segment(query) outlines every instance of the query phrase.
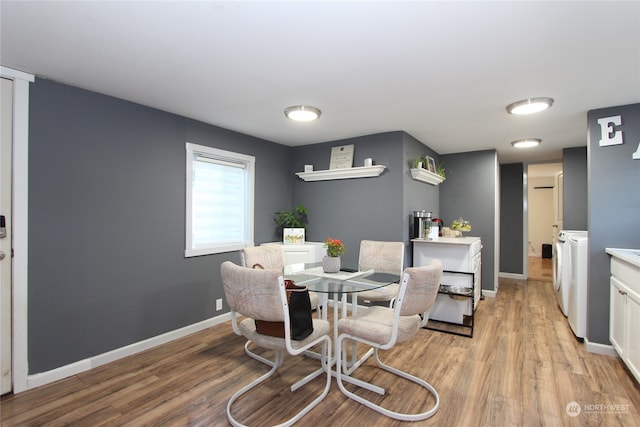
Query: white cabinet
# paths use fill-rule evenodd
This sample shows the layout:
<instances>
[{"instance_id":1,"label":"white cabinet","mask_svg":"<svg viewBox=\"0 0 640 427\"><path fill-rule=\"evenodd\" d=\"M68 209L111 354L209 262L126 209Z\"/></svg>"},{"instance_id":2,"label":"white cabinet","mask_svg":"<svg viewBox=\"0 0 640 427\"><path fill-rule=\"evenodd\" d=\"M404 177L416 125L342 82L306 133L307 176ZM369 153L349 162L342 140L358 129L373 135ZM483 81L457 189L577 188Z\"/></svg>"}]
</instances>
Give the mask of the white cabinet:
<instances>
[{"instance_id":1,"label":"white cabinet","mask_svg":"<svg viewBox=\"0 0 640 427\"><path fill-rule=\"evenodd\" d=\"M640 382L640 255L626 250L612 249L607 249L607 253L611 254L610 303L610 317L609 321L610 341L616 351L627 366L638 382Z\"/></svg>"},{"instance_id":2,"label":"white cabinet","mask_svg":"<svg viewBox=\"0 0 640 427\"><path fill-rule=\"evenodd\" d=\"M611 277L610 282L610 317L609 321L610 341L614 348L619 354L623 354L623 348L625 341L624 332L625 334L625 312L626 298L625 293L626 287L618 280L614 277Z\"/></svg>"},{"instance_id":3,"label":"white cabinet","mask_svg":"<svg viewBox=\"0 0 640 427\"><path fill-rule=\"evenodd\" d=\"M626 354L625 362L636 378L637 381L640 382L640 294L636 292L629 292L627 295L626 318L627 331ZM640 283L640 275L637 276L636 284Z\"/></svg>"},{"instance_id":4,"label":"white cabinet","mask_svg":"<svg viewBox=\"0 0 640 427\"><path fill-rule=\"evenodd\" d=\"M438 259L442 261L445 270L468 273L474 273L473 292L474 298L459 298L444 294L438 294L436 302L430 312L430 319L460 324L464 323L464 316L471 316L481 297L481 239L477 237L447 238L441 237L436 240L413 239L413 266L421 266L426 265L433 259Z\"/></svg>"},{"instance_id":5,"label":"white cabinet","mask_svg":"<svg viewBox=\"0 0 640 427\"><path fill-rule=\"evenodd\" d=\"M322 242L307 242L304 244L297 244L285 245L278 242L266 243L263 245L279 245L282 251L283 256L284 266L288 265L302 263L306 263L321 262L324 255L327 254Z\"/></svg>"}]
</instances>

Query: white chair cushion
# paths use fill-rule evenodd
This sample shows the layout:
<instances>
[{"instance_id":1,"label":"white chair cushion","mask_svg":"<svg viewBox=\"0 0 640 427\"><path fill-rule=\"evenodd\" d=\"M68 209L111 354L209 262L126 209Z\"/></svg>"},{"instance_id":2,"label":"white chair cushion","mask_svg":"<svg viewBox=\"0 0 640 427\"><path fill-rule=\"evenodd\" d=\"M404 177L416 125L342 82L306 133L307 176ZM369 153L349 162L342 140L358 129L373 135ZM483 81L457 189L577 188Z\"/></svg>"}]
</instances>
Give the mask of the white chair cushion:
<instances>
[{"instance_id":1,"label":"white chair cushion","mask_svg":"<svg viewBox=\"0 0 640 427\"><path fill-rule=\"evenodd\" d=\"M259 334L256 330L254 318L245 318L240 322L239 327L242 334L248 339L260 347L271 349L285 349L286 347L284 338L280 338L267 335ZM293 349L298 349L304 346L308 343L318 338L323 335L327 335L330 330L330 325L328 321L320 319L313 318L313 333L303 340L293 340L291 341Z\"/></svg>"},{"instance_id":2,"label":"white chair cushion","mask_svg":"<svg viewBox=\"0 0 640 427\"><path fill-rule=\"evenodd\" d=\"M387 307L372 306L363 311L359 311L356 317L345 318L338 321L338 327L340 335L344 333L383 345L389 342L391 338L393 322L394 310ZM420 329L421 319L419 315L400 317L399 321L397 342L404 342L413 336Z\"/></svg>"},{"instance_id":3,"label":"white chair cushion","mask_svg":"<svg viewBox=\"0 0 640 427\"><path fill-rule=\"evenodd\" d=\"M398 242L362 240L360 245L359 260L359 269L362 270L374 269L378 272L382 272L401 275L403 270L404 246L404 242Z\"/></svg>"},{"instance_id":4,"label":"white chair cushion","mask_svg":"<svg viewBox=\"0 0 640 427\"><path fill-rule=\"evenodd\" d=\"M282 253L280 247L277 245L267 245L263 246L248 247L243 249L243 259L246 267L253 268L254 264L260 264L265 269L273 269L282 270L284 267L284 263Z\"/></svg>"}]
</instances>

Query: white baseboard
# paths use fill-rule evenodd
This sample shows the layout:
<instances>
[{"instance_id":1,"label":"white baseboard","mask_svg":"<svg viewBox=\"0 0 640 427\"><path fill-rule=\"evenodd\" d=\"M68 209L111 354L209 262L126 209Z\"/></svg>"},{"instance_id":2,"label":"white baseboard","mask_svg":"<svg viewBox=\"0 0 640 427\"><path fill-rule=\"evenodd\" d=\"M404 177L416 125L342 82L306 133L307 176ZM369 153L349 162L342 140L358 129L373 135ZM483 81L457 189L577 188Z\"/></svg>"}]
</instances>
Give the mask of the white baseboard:
<instances>
[{"instance_id":1,"label":"white baseboard","mask_svg":"<svg viewBox=\"0 0 640 427\"><path fill-rule=\"evenodd\" d=\"M523 274L515 273L499 272L498 275L499 278L513 279L518 280L525 280L525 278Z\"/></svg>"},{"instance_id":2,"label":"white baseboard","mask_svg":"<svg viewBox=\"0 0 640 427\"><path fill-rule=\"evenodd\" d=\"M120 359L172 341L200 331L215 325L231 320L231 313L226 313L176 330L116 349L45 372L29 375L27 378L27 390L54 382Z\"/></svg>"},{"instance_id":3,"label":"white baseboard","mask_svg":"<svg viewBox=\"0 0 640 427\"><path fill-rule=\"evenodd\" d=\"M619 357L618 353L616 351L612 345L608 345L597 343L591 342L586 338L584 338L584 342L585 348L588 352L593 353L610 356Z\"/></svg>"},{"instance_id":4,"label":"white baseboard","mask_svg":"<svg viewBox=\"0 0 640 427\"><path fill-rule=\"evenodd\" d=\"M484 297L488 297L495 298L497 294L497 291L493 290L487 290L483 289L481 292Z\"/></svg>"}]
</instances>

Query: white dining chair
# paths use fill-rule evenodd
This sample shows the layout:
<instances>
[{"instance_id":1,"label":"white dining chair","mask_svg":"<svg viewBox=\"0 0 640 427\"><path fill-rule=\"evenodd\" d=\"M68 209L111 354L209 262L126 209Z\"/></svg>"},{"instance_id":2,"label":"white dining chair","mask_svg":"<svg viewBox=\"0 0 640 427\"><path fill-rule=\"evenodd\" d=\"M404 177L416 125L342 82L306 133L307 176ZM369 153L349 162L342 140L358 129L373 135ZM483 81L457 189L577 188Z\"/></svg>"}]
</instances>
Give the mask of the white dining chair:
<instances>
[{"instance_id":1,"label":"white dining chair","mask_svg":"<svg viewBox=\"0 0 640 427\"><path fill-rule=\"evenodd\" d=\"M262 245L260 246L248 247L241 250L241 261L243 266L251 268L257 264L261 265L264 269L276 269L284 272L284 261L281 249L278 245ZM324 307L321 306L319 294L313 292L309 292L312 308L318 309L318 317L321 318L321 311Z\"/></svg>"},{"instance_id":2,"label":"white dining chair","mask_svg":"<svg viewBox=\"0 0 640 427\"><path fill-rule=\"evenodd\" d=\"M338 321L338 350L335 354L341 354L347 340L363 343L373 349L373 354L379 368L418 384L429 392L436 401L429 409L416 413L404 413L385 408L346 389L343 383L343 377L348 376L353 378L358 369L349 374L342 372L342 358L338 356L336 374L339 388L348 397L386 416L403 421L414 421L427 419L435 414L439 407L439 396L435 388L426 381L418 377L384 363L380 360L380 350L387 350L412 338L428 320L428 312L435 301L443 271L443 266L440 260L433 260L428 266L407 268L403 275L395 307L374 306ZM410 399L424 401L426 397L413 395ZM393 382L395 386L402 387L399 383Z\"/></svg>"},{"instance_id":3,"label":"white dining chair","mask_svg":"<svg viewBox=\"0 0 640 427\"><path fill-rule=\"evenodd\" d=\"M225 296L231 310L232 326L235 334L242 335L257 346L276 351L276 356L270 371L244 386L229 399L226 409L228 421L234 426L244 425L234 418L232 413L233 405L241 396L271 377L284 362L285 351L292 356L300 355L315 346L322 345L320 362L326 371L326 384L321 393L300 411L279 425L290 426L310 411L328 394L331 380L331 339L329 335L330 325L326 320L313 318L313 331L305 340L291 340L289 311L285 285L281 270L272 270L254 269L236 265L228 260L221 265L221 273ZM284 322L285 337L281 338L260 334L256 331L255 320L274 322ZM247 316L238 324L237 315ZM286 412L288 408L284 408L282 412Z\"/></svg>"},{"instance_id":4,"label":"white dining chair","mask_svg":"<svg viewBox=\"0 0 640 427\"><path fill-rule=\"evenodd\" d=\"M403 242L362 240L360 245L358 267L360 271L374 270L380 272L401 275L403 271L404 255L405 247ZM399 284L392 284L381 288L369 290L358 293L358 300L371 302L378 301L388 302L391 308L398 294L399 288Z\"/></svg>"}]
</instances>

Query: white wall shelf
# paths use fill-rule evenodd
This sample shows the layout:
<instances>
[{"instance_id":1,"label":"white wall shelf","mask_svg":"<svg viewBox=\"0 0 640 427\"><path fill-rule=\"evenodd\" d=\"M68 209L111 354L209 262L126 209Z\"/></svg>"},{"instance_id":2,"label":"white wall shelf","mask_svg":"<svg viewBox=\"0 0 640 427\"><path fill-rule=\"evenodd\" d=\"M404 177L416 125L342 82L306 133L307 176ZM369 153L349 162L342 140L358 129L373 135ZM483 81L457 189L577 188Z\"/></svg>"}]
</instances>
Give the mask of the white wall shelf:
<instances>
[{"instance_id":1,"label":"white wall shelf","mask_svg":"<svg viewBox=\"0 0 640 427\"><path fill-rule=\"evenodd\" d=\"M346 168L305 172L297 172L296 175L305 181L312 181L333 180L358 178L377 177L383 172L386 166L382 165L372 165L374 166L369 166Z\"/></svg>"},{"instance_id":2,"label":"white wall shelf","mask_svg":"<svg viewBox=\"0 0 640 427\"><path fill-rule=\"evenodd\" d=\"M413 179L419 181L425 182L432 185L438 185L443 182L445 178L437 174L431 172L423 168L411 168L410 171Z\"/></svg>"}]
</instances>

